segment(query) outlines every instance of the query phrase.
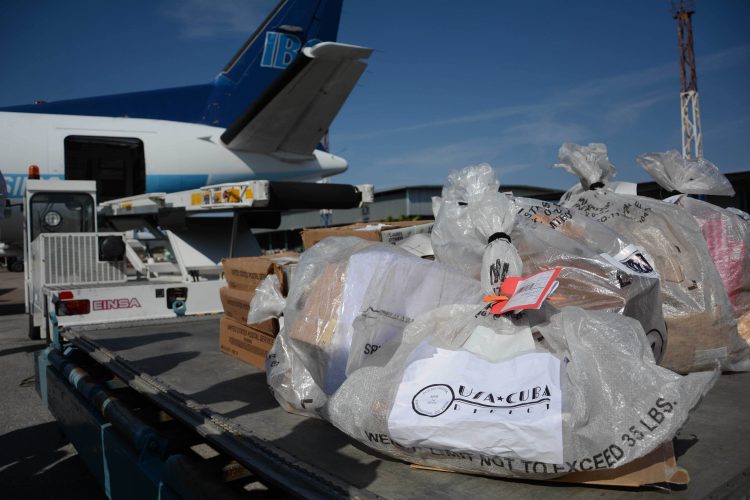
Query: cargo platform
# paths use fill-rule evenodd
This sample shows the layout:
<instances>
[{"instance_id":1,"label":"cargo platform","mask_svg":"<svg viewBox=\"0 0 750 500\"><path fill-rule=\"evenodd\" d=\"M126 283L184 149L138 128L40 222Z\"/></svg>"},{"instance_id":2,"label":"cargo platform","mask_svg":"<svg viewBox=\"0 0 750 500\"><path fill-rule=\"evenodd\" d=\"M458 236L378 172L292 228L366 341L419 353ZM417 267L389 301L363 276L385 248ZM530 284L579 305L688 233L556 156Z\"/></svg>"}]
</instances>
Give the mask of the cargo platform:
<instances>
[{"instance_id":1,"label":"cargo platform","mask_svg":"<svg viewBox=\"0 0 750 500\"><path fill-rule=\"evenodd\" d=\"M691 481L687 487L645 487L636 489L503 479L417 469L371 450L324 421L290 414L282 409L270 393L263 372L219 351L219 316L152 322L134 322L92 327L76 327L65 332L64 337L178 420L195 429L212 446L230 455L264 481L303 497L468 498L601 498L608 499L663 498L667 492L674 498L745 498L750 489L750 373L722 376L673 442L678 464L689 472Z\"/></svg>"}]
</instances>

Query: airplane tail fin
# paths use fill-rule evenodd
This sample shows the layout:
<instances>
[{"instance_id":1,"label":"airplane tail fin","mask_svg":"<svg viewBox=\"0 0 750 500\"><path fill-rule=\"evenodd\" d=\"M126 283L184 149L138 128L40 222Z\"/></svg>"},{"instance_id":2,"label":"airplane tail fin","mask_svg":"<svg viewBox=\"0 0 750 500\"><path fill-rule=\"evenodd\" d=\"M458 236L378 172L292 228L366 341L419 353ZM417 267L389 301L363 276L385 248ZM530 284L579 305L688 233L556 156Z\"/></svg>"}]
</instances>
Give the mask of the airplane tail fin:
<instances>
[{"instance_id":1,"label":"airplane tail fin","mask_svg":"<svg viewBox=\"0 0 750 500\"><path fill-rule=\"evenodd\" d=\"M337 36L343 0L280 0L277 6L211 83L189 86L59 101L41 104L4 107L0 111L33 113L142 118L195 123L227 128L237 120L249 106L262 97L302 50L322 42L334 42Z\"/></svg>"},{"instance_id":2,"label":"airplane tail fin","mask_svg":"<svg viewBox=\"0 0 750 500\"><path fill-rule=\"evenodd\" d=\"M216 77L206 106L204 124L226 128L236 120L242 112L266 90L295 59L302 48L315 45L320 42L336 41L343 0L282 0Z\"/></svg>"}]
</instances>

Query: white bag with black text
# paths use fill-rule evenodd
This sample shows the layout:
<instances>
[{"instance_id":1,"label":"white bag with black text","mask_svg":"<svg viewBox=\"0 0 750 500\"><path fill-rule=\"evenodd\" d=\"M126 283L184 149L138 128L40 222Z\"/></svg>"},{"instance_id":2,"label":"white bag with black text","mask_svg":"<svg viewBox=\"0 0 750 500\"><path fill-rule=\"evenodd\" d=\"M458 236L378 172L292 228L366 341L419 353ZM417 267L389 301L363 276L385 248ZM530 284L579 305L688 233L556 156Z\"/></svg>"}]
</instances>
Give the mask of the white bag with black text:
<instances>
[{"instance_id":1,"label":"white bag with black text","mask_svg":"<svg viewBox=\"0 0 750 500\"><path fill-rule=\"evenodd\" d=\"M478 306L454 305L436 309L417 318L403 332L403 340L389 362L383 367L363 367L351 374L324 407L326 418L347 434L378 451L401 460L449 470L508 477L549 478L577 471L615 468L644 455L672 438L716 379L719 371L690 374L684 377L657 366L639 322L624 316L569 307L559 310L544 305L543 310L527 312L523 318L477 314Z\"/></svg>"}]
</instances>

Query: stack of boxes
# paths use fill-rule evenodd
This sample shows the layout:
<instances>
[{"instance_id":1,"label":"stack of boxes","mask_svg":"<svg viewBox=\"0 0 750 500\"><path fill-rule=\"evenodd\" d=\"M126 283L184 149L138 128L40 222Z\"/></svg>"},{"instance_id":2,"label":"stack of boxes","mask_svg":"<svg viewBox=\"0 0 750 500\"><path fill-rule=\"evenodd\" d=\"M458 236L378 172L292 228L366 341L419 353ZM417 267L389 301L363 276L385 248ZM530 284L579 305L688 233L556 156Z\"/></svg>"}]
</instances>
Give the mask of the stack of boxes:
<instances>
[{"instance_id":1,"label":"stack of boxes","mask_svg":"<svg viewBox=\"0 0 750 500\"><path fill-rule=\"evenodd\" d=\"M279 320L273 319L250 325L247 320L251 303L256 289L267 276L272 274L276 275L281 286L282 295L286 296L290 272L300 256L294 253L286 253L267 257L244 257L223 259L224 274L228 285L220 290L220 296L225 315L220 320L220 348L223 352L263 370L267 354L270 350L279 331Z\"/></svg>"},{"instance_id":2,"label":"stack of boxes","mask_svg":"<svg viewBox=\"0 0 750 500\"><path fill-rule=\"evenodd\" d=\"M330 236L337 237L358 237L366 240L397 244L415 234L423 234L430 235L435 221L429 220L422 221L381 222L357 223L345 226L322 228L306 229L301 232L304 248L308 249L318 242Z\"/></svg>"}]
</instances>

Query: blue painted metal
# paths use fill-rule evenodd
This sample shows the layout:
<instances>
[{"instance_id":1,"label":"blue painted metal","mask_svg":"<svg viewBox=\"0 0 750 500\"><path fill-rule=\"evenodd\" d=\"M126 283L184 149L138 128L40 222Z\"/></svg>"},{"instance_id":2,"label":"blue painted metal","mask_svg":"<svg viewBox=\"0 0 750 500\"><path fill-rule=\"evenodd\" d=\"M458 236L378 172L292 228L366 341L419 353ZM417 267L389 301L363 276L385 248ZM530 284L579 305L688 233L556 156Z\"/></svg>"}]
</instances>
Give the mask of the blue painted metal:
<instances>
[{"instance_id":1,"label":"blue painted metal","mask_svg":"<svg viewBox=\"0 0 750 500\"><path fill-rule=\"evenodd\" d=\"M132 447L115 429L83 396L69 385L58 370L52 366L43 366L37 373L38 379L43 380L49 409L77 450L79 455L110 499L155 498L161 470L151 461L144 461Z\"/></svg>"},{"instance_id":2,"label":"blue painted metal","mask_svg":"<svg viewBox=\"0 0 750 500\"><path fill-rule=\"evenodd\" d=\"M175 300L172 305L172 309L177 316L182 316L186 314L187 308L185 301L181 300Z\"/></svg>"},{"instance_id":3,"label":"blue painted metal","mask_svg":"<svg viewBox=\"0 0 750 500\"><path fill-rule=\"evenodd\" d=\"M46 374L46 369L49 363L48 360L48 352L51 348L50 346L39 353L36 357L36 362L35 371L37 374L36 379L37 389L45 407L49 408L48 399L47 376L39 376L39 374Z\"/></svg>"},{"instance_id":4,"label":"blue painted metal","mask_svg":"<svg viewBox=\"0 0 750 500\"><path fill-rule=\"evenodd\" d=\"M100 433L102 456L103 484L106 496L111 499L112 497L111 481L109 469L109 464L107 458L107 450L104 445L105 439L105 431L111 428L111 423L106 423L101 425L100 429Z\"/></svg>"},{"instance_id":5,"label":"blue painted metal","mask_svg":"<svg viewBox=\"0 0 750 500\"><path fill-rule=\"evenodd\" d=\"M54 309L48 311L49 328L50 326L52 341L52 345L58 350L62 351L62 346L60 333L59 326L56 313ZM57 295L53 295L52 304L56 304L59 299Z\"/></svg>"},{"instance_id":6,"label":"blue painted metal","mask_svg":"<svg viewBox=\"0 0 750 500\"><path fill-rule=\"evenodd\" d=\"M147 118L203 124L226 128L277 78L292 61L301 47L320 41L336 41L343 0L283 0L240 50L224 69L211 83L200 85L53 102L37 105L24 105L0 108L0 111L31 113L66 114L94 116Z\"/></svg>"},{"instance_id":7,"label":"blue painted metal","mask_svg":"<svg viewBox=\"0 0 750 500\"><path fill-rule=\"evenodd\" d=\"M40 395L77 450L79 455L110 499L144 499L175 500L179 498L201 500L217 498L236 499L238 494L221 482L219 477L206 474L193 459L180 454L170 454L167 441L127 409L122 402L108 395L100 382L54 348L49 347L38 359L36 373ZM131 414L123 419L123 413Z\"/></svg>"}]
</instances>

